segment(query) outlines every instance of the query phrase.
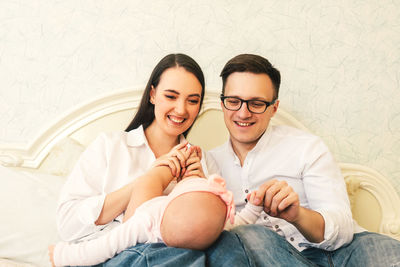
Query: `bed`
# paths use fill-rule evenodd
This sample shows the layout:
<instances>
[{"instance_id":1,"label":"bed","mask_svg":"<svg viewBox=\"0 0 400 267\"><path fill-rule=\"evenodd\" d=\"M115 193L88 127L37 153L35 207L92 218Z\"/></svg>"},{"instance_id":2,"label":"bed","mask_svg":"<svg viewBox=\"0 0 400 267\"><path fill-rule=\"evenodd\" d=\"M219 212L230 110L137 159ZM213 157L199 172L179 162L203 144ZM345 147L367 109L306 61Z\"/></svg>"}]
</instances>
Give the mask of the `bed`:
<instances>
[{"instance_id":1,"label":"bed","mask_svg":"<svg viewBox=\"0 0 400 267\"><path fill-rule=\"evenodd\" d=\"M47 255L47 246L58 240L55 222L56 203L60 189L73 165L87 145L102 131L121 130L127 125L139 104L142 92L138 90L124 90L101 96L67 112L41 132L26 146L0 146L0 200L1 206L0 251L0 266L16 267L49 266ZM346 163L339 163L346 182L351 204L353 216L359 225L371 231L381 233L400 240L400 198L388 179L375 170L364 166ZM205 151L227 141L228 133L224 125L218 93L207 92L201 113L188 137L189 142L200 145ZM291 115L280 108L271 123L290 125L307 131L309 130Z\"/></svg>"}]
</instances>

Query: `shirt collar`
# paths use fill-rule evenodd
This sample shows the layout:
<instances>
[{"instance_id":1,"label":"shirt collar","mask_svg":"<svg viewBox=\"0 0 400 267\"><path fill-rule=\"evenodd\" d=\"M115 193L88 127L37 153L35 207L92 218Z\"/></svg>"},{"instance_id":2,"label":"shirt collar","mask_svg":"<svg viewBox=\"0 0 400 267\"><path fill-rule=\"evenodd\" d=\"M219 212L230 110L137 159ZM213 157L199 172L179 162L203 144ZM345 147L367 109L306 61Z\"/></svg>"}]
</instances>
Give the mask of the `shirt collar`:
<instances>
[{"instance_id":1,"label":"shirt collar","mask_svg":"<svg viewBox=\"0 0 400 267\"><path fill-rule=\"evenodd\" d=\"M271 137L271 128L274 127L269 124L266 130L262 135L258 141L256 145L253 149L248 152L248 154L253 152L253 153L258 151L264 147L269 141ZM240 166L240 161L238 157L234 151L232 145L230 137L228 141L227 140L227 145L228 153L230 153L234 158L234 163L239 164Z\"/></svg>"},{"instance_id":2,"label":"shirt collar","mask_svg":"<svg viewBox=\"0 0 400 267\"><path fill-rule=\"evenodd\" d=\"M148 144L144 131L143 126L141 125L137 128L132 130L127 133L127 142L128 146L134 147L138 147L145 144ZM181 134L179 138L179 142L181 143L187 140L186 139L182 134Z\"/></svg>"},{"instance_id":3,"label":"shirt collar","mask_svg":"<svg viewBox=\"0 0 400 267\"><path fill-rule=\"evenodd\" d=\"M137 128L132 130L127 133L127 142L128 146L137 147L147 143L147 141L146 137L144 133L143 126L141 125Z\"/></svg>"},{"instance_id":4,"label":"shirt collar","mask_svg":"<svg viewBox=\"0 0 400 267\"><path fill-rule=\"evenodd\" d=\"M240 166L240 161L238 157L234 151L232 146L231 139L229 138L226 144L228 152L233 158L234 165L235 164Z\"/></svg>"},{"instance_id":5,"label":"shirt collar","mask_svg":"<svg viewBox=\"0 0 400 267\"><path fill-rule=\"evenodd\" d=\"M253 151L256 152L258 151L268 144L271 137L271 134L273 126L272 126L269 124L266 130L263 134L258 141L256 145L249 153Z\"/></svg>"}]
</instances>

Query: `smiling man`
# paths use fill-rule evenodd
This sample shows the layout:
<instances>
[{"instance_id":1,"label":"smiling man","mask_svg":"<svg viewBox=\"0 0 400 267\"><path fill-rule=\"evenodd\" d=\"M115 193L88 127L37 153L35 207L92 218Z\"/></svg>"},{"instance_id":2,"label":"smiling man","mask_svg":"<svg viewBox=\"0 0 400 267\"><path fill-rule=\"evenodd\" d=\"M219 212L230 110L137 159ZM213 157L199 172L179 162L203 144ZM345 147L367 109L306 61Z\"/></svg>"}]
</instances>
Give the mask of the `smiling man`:
<instances>
[{"instance_id":1,"label":"smiling man","mask_svg":"<svg viewBox=\"0 0 400 267\"><path fill-rule=\"evenodd\" d=\"M259 204L264 206L264 211L255 225L240 227L234 229L250 252L257 266L345 266L395 266L400 263L400 242L382 235L366 232L353 221L344 181L339 168L325 144L316 136L288 126L271 126L270 121L277 111L279 106L280 72L266 59L258 55L244 54L232 58L224 67L221 73L223 85L221 100L225 123L231 138L223 145L209 152L207 159L210 171L219 172L226 180L228 189L234 193L237 210L242 210L250 192L255 191Z\"/></svg>"}]
</instances>

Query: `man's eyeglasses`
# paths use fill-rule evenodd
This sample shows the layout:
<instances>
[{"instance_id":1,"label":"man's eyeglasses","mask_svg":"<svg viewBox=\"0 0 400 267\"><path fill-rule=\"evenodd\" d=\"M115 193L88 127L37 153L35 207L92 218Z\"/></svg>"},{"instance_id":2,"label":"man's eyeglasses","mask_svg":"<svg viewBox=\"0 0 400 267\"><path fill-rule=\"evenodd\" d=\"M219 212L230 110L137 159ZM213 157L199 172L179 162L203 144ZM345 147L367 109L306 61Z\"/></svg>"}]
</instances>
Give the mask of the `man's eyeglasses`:
<instances>
[{"instance_id":1,"label":"man's eyeglasses","mask_svg":"<svg viewBox=\"0 0 400 267\"><path fill-rule=\"evenodd\" d=\"M247 104L247 109L252 113L259 114L264 113L269 106L275 104L275 99L271 102L269 102L261 100L244 100L240 98L232 96L225 96L221 94L220 98L225 108L232 111L236 111L239 110L244 102Z\"/></svg>"}]
</instances>

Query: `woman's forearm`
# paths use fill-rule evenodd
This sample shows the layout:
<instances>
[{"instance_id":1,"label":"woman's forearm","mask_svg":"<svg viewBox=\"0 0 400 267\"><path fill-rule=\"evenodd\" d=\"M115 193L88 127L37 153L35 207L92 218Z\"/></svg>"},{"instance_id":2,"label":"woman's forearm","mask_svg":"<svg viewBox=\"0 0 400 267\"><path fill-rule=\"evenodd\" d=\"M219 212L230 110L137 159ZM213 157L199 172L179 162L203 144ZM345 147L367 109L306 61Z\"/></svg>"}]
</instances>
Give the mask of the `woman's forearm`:
<instances>
[{"instance_id":1,"label":"woman's forearm","mask_svg":"<svg viewBox=\"0 0 400 267\"><path fill-rule=\"evenodd\" d=\"M95 223L97 225L103 225L108 223L125 211L128 210L127 214L124 215L128 218L131 216L136 208L146 201L151 199L157 196L161 196L164 190L173 178L173 177L169 168L164 166L159 166L153 168L143 175L135 179L134 181L120 189L106 195L102 210L98 218Z\"/></svg>"}]
</instances>

